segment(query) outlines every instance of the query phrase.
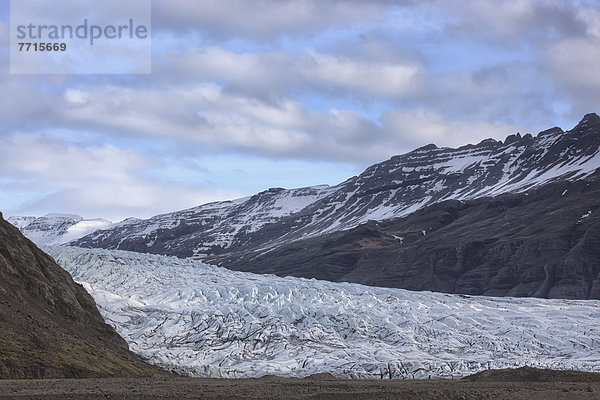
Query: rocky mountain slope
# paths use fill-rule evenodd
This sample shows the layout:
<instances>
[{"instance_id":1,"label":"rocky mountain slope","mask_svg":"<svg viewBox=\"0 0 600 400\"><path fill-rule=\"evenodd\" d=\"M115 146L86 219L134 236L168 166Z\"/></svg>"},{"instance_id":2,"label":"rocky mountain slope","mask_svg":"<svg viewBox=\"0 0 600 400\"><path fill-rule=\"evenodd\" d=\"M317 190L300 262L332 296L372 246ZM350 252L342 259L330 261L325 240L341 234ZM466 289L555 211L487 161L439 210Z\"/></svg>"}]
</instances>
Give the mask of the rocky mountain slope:
<instances>
[{"instance_id":1,"label":"rocky mountain slope","mask_svg":"<svg viewBox=\"0 0 600 400\"><path fill-rule=\"evenodd\" d=\"M131 348L150 362L185 375L215 377L306 376L317 373L329 373L340 377L395 378L461 377L484 369L514 367L525 365L556 369L599 371L600 329L600 301L587 301L505 298L468 296L372 287L362 285L243 273L204 264L195 260L111 250L64 247L44 248L93 294L103 315L130 344Z\"/></svg>"},{"instance_id":2,"label":"rocky mountain slope","mask_svg":"<svg viewBox=\"0 0 600 400\"><path fill-rule=\"evenodd\" d=\"M85 219L79 215L65 214L56 214L52 213L41 217L23 216L16 216L10 217L6 220L19 228L24 235L38 245L56 245L66 243L80 238L99 229L104 229L113 224L111 222L103 219Z\"/></svg>"},{"instance_id":3,"label":"rocky mountain slope","mask_svg":"<svg viewBox=\"0 0 600 400\"><path fill-rule=\"evenodd\" d=\"M74 242L77 246L116 249L199 258L241 251L263 251L301 239L353 228L370 220L384 220L407 215L423 207L450 199L465 200L524 191L547 183L583 179L600 167L600 116L588 113L571 131L564 132L559 128L553 128L536 135L511 135L503 142L487 139L476 145L469 145L454 149L430 145L372 166L361 174L333 187L320 186L298 189L271 189L250 197L234 201L213 203L182 211L161 215L145 220L126 221L109 229L97 231Z\"/></svg>"},{"instance_id":4,"label":"rocky mountain slope","mask_svg":"<svg viewBox=\"0 0 600 400\"><path fill-rule=\"evenodd\" d=\"M55 263L53 259L38 248L12 225L5 221L0 212L0 378L46 378L128 376L145 376L158 375L158 371L141 362L134 354L128 351L127 343L108 325L104 323L93 299L81 285L75 283L69 274Z\"/></svg>"},{"instance_id":5,"label":"rocky mountain slope","mask_svg":"<svg viewBox=\"0 0 600 400\"><path fill-rule=\"evenodd\" d=\"M549 298L600 299L600 171L584 180L555 182L523 193L513 193L471 200L449 200L425 207L405 217L378 222L372 221L349 230L296 241L268 251L241 251L219 256L211 256L205 261L241 271L362 283L368 285L464 294L500 296L531 296Z\"/></svg>"}]
</instances>

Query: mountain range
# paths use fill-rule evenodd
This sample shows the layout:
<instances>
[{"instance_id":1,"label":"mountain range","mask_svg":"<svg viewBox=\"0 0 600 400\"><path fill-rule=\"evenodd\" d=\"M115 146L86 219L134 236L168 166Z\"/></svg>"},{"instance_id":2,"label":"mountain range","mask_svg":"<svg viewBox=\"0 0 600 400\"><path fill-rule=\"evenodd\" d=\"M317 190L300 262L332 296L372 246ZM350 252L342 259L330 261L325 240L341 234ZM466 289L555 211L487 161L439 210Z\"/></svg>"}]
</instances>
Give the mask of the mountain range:
<instances>
[{"instance_id":1,"label":"mountain range","mask_svg":"<svg viewBox=\"0 0 600 400\"><path fill-rule=\"evenodd\" d=\"M0 217L0 378L127 376L150 376L160 374L141 360L180 375L214 377L258 377L268 374L299 377L325 372L344 377L389 378L455 378L486 369L528 366L596 371L599 339L597 305L600 293L600 116L588 114L569 132L554 127L535 136L512 135L502 142L489 139L455 149L426 146L375 165L339 185L289 189L274 188L240 200L213 203L144 220L131 218L118 223L66 214L49 214L43 217L11 217L12 224L43 246L41 250Z\"/></svg>"},{"instance_id":2,"label":"mountain range","mask_svg":"<svg viewBox=\"0 0 600 400\"><path fill-rule=\"evenodd\" d=\"M127 250L184 257L201 257L243 250L262 251L300 239L353 228L370 220L383 220L403 216L431 204L450 199L463 200L523 191L552 181L584 179L600 167L600 116L588 113L575 128L567 132L555 127L534 136L511 135L503 142L487 139L476 145L467 145L457 149L443 148L429 145L367 168L363 173L336 186L317 186L291 190L273 188L249 197L233 201L212 203L186 210L157 216L146 220L134 220L84 237L73 243L78 246Z\"/></svg>"},{"instance_id":3,"label":"mountain range","mask_svg":"<svg viewBox=\"0 0 600 400\"><path fill-rule=\"evenodd\" d=\"M207 204L186 210L156 216L146 220L130 219L93 232L69 243L79 247L115 249L199 259L236 270L361 283L370 285L467 294L587 299L600 297L600 221L597 210L600 205L598 180L600 164L600 116L588 113L573 129L566 131L555 127L535 135L510 135L503 142L491 139L454 149L428 145L367 168L363 173L335 186L318 186L296 189L273 188L246 198ZM44 232L44 228L31 223L21 229L34 229Z\"/></svg>"}]
</instances>

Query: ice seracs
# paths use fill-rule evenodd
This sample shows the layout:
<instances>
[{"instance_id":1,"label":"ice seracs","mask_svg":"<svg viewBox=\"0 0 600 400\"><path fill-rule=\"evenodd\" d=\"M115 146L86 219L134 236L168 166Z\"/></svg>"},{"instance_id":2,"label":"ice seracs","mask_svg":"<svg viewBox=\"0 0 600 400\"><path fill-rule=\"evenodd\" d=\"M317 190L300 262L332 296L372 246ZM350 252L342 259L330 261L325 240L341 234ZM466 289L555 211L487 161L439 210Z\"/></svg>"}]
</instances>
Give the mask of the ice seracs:
<instances>
[{"instance_id":1,"label":"ice seracs","mask_svg":"<svg viewBox=\"0 0 600 400\"><path fill-rule=\"evenodd\" d=\"M152 363L184 375L212 377L257 377L269 374L285 376L304 376L325 371L341 377L397 378L460 377L483 369L514 367L526 365L546 368L600 371L600 302L511 298L476 297L369 287L360 285L235 272L188 259L100 249L93 250L70 247L44 247L46 251L93 295L103 316L128 341L130 348Z\"/></svg>"}]
</instances>

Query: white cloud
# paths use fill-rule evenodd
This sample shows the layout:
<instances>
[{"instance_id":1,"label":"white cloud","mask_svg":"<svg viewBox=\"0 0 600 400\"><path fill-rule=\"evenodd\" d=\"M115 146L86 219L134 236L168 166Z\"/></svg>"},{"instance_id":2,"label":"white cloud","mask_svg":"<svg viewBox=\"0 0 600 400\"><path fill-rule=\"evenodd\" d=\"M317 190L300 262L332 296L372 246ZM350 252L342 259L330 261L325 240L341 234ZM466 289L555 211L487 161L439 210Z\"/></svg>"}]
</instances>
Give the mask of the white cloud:
<instances>
[{"instance_id":1,"label":"white cloud","mask_svg":"<svg viewBox=\"0 0 600 400\"><path fill-rule=\"evenodd\" d=\"M492 138L498 140L503 140L510 134L518 132L515 126L503 123L483 121L467 121L453 120L429 110L424 109L400 110L391 111L383 115L382 121L390 136L394 136L398 142L408 147L415 147L428 143L433 143L440 147L457 147L471 143L475 144L486 138Z\"/></svg>"},{"instance_id":2,"label":"white cloud","mask_svg":"<svg viewBox=\"0 0 600 400\"><path fill-rule=\"evenodd\" d=\"M575 39L564 40L557 43L550 49L549 56L556 70L561 78L570 82L583 86L590 85L600 89L600 76L598 67L600 64L600 40L596 39L589 39L579 38Z\"/></svg>"},{"instance_id":3,"label":"white cloud","mask_svg":"<svg viewBox=\"0 0 600 400\"><path fill-rule=\"evenodd\" d=\"M324 84L341 88L345 88L372 95L395 97L401 97L408 92L413 91L419 86L420 68L415 65L373 61L353 60L348 57L317 54L313 52L308 55L309 60L302 71L307 80L320 79Z\"/></svg>"},{"instance_id":4,"label":"white cloud","mask_svg":"<svg viewBox=\"0 0 600 400\"><path fill-rule=\"evenodd\" d=\"M110 145L98 147L78 147L74 145L69 145L44 135L13 135L3 139L3 145L0 149L0 169L4 175L9 173L13 176L20 176L24 178L34 175L48 180L52 185L66 178L66 182L80 181L87 181L91 182L100 179L123 180L128 178L128 171L145 168L150 165L149 160L137 152L132 150L120 149Z\"/></svg>"},{"instance_id":5,"label":"white cloud","mask_svg":"<svg viewBox=\"0 0 600 400\"><path fill-rule=\"evenodd\" d=\"M113 87L84 94L91 99L84 105L65 106L66 116L84 126L93 127L101 131L111 130L132 135L151 135L194 146L209 146L216 151L243 152L272 157L347 161L365 166L430 142L443 146L458 146L490 137L502 139L518 130L514 125L483 120L473 122L456 120L430 110L419 108L399 108L382 114L380 127L355 111L332 109L327 112L308 111L299 101L283 99L277 103L269 103L250 97L225 92L217 85L202 84L191 87L172 87L159 90L137 90ZM191 115L183 114L182 109Z\"/></svg>"},{"instance_id":6,"label":"white cloud","mask_svg":"<svg viewBox=\"0 0 600 400\"><path fill-rule=\"evenodd\" d=\"M509 36L517 34L531 22L535 15L537 1L527 0L505 0L501 1L487 0L479 0L477 1L463 1L459 7L466 17L471 17L473 22L477 23L486 29L491 29L498 34Z\"/></svg>"},{"instance_id":7,"label":"white cloud","mask_svg":"<svg viewBox=\"0 0 600 400\"><path fill-rule=\"evenodd\" d=\"M577 12L577 19L581 21L585 24L587 34L600 40L600 10L596 8L589 7L585 7Z\"/></svg>"},{"instance_id":8,"label":"white cloud","mask_svg":"<svg viewBox=\"0 0 600 400\"><path fill-rule=\"evenodd\" d=\"M76 105L82 105L86 103L89 99L88 95L84 92L80 90L72 89L67 89L65 92L64 97L67 102Z\"/></svg>"},{"instance_id":9,"label":"white cloud","mask_svg":"<svg viewBox=\"0 0 600 400\"><path fill-rule=\"evenodd\" d=\"M553 77L555 83L563 94L563 98L568 100L576 107L574 111L597 112L598 102L600 95L600 76L598 67L600 63L600 38L577 38L561 40L549 47L547 54L549 72Z\"/></svg>"},{"instance_id":10,"label":"white cloud","mask_svg":"<svg viewBox=\"0 0 600 400\"><path fill-rule=\"evenodd\" d=\"M128 216L148 217L157 213L190 207L212 201L238 197L240 193L236 191L202 187L162 181L160 175L152 171L169 161L151 159L134 150L120 149L110 145L83 147L62 142L44 135L13 135L5 139L0 150L0 180L5 181L5 188L20 194L21 204L12 203L10 214L42 215L50 211L76 213L89 217L101 217L117 221Z\"/></svg>"},{"instance_id":11,"label":"white cloud","mask_svg":"<svg viewBox=\"0 0 600 400\"><path fill-rule=\"evenodd\" d=\"M164 76L168 76L170 81L185 82L183 81L214 80L223 81L226 87L248 93L271 94L275 97L288 94L294 90L304 90L311 89L323 93L338 91L348 92L359 98L377 96L398 98L416 90L421 83L422 67L413 60L397 61L370 59L318 53L312 50L306 51L296 55L283 52L236 53L214 46L192 49L187 51L170 53L158 61L155 70Z\"/></svg>"},{"instance_id":12,"label":"white cloud","mask_svg":"<svg viewBox=\"0 0 600 400\"><path fill-rule=\"evenodd\" d=\"M194 179L202 174L192 168L173 167L173 161L182 154L191 159L209 154L266 160L267 165L282 160L333 165L337 162L359 168L431 142L441 146L458 146L492 137L500 140L517 131L526 132L558 125L568 130L560 110L569 110L568 123L597 106L600 97L599 8L595 1L532 0L382 1L318 0L248 2L244 0L170 1L153 1L154 32L157 40L151 76L0 76L4 91L0 103L0 157L0 181L11 198L40 200L28 203L38 210L79 212L70 208L89 202L93 216L102 214L102 204L138 216L180 208L228 196L230 192ZM0 42L7 42L7 23L0 20ZM184 180L163 171L180 169L189 177ZM68 144L36 133L48 131ZM102 199L102 193L116 194Z\"/></svg>"},{"instance_id":13,"label":"white cloud","mask_svg":"<svg viewBox=\"0 0 600 400\"><path fill-rule=\"evenodd\" d=\"M201 48L192 48L184 51L170 52L157 60L155 70L173 82L207 80L213 79L226 81L230 85L253 88L261 88L270 90L288 86L295 79L293 71L294 65L294 60L289 54L272 52L252 53L244 53L240 54L215 46L209 46Z\"/></svg>"},{"instance_id":14,"label":"white cloud","mask_svg":"<svg viewBox=\"0 0 600 400\"><path fill-rule=\"evenodd\" d=\"M289 99L283 99L275 104L262 101L255 98L224 92L219 86L212 84L200 84L193 86L135 90L121 87L110 87L83 92L79 89L77 97L86 97L89 101L79 104L68 102L59 107L64 123L106 132L113 131L123 135L146 137L151 136L178 142L202 144L227 151L245 151L278 157L289 156L300 158L318 159L331 157L338 160L348 157L372 160L375 155L358 149L349 151L358 135L369 137L368 124L359 114L333 110L327 113L308 111L300 102ZM348 149L341 152L335 147L335 143L348 145Z\"/></svg>"},{"instance_id":15,"label":"white cloud","mask_svg":"<svg viewBox=\"0 0 600 400\"><path fill-rule=\"evenodd\" d=\"M330 27L375 19L385 11L387 1L311 0L285 1L277 0L264 0L257 2L251 2L244 0L179 0L175 2L168 0L155 0L153 6L153 23L156 28L172 31L185 30L201 30L211 36L224 38L235 37L248 37L265 40L281 35L288 35L309 32Z\"/></svg>"}]
</instances>

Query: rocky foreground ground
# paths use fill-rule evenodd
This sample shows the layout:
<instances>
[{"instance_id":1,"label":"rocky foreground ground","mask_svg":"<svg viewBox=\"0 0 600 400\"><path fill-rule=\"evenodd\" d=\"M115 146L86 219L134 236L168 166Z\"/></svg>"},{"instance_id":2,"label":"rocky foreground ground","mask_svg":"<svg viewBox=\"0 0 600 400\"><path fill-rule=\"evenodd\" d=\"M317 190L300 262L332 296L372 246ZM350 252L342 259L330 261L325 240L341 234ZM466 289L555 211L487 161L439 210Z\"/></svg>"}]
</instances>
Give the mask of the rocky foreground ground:
<instances>
[{"instance_id":1,"label":"rocky foreground ground","mask_svg":"<svg viewBox=\"0 0 600 400\"><path fill-rule=\"evenodd\" d=\"M0 399L72 399L85 400L108 399L338 399L523 399L531 400L545 399L600 399L600 374L575 372L541 370L530 368L522 368L515 370L488 371L460 380L354 380L338 379L326 374L312 376L305 379L269 377L232 380L216 379L168 378L129 378L46 380L0 380Z\"/></svg>"}]
</instances>

